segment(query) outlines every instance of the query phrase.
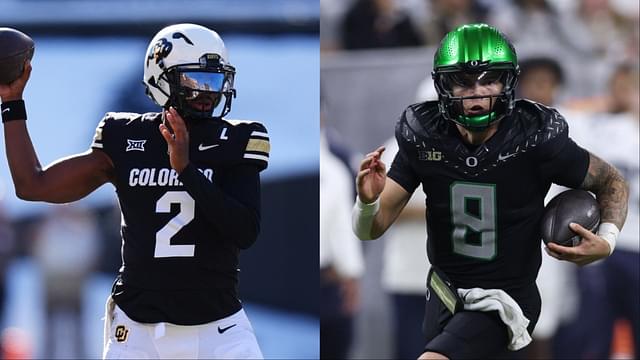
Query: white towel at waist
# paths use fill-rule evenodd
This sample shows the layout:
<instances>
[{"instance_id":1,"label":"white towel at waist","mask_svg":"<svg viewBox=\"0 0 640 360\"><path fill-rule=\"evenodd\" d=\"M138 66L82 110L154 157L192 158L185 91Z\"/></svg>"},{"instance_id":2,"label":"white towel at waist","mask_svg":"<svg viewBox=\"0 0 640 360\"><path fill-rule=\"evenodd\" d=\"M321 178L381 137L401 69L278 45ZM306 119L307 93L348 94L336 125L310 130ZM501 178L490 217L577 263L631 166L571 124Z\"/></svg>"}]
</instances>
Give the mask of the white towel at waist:
<instances>
[{"instance_id":1,"label":"white towel at waist","mask_svg":"<svg viewBox=\"0 0 640 360\"><path fill-rule=\"evenodd\" d=\"M498 311L501 319L507 326L510 340L508 347L509 350L516 351L528 345L532 340L527 330L530 321L523 313L517 302L504 291L499 289L491 289L473 288L471 289L457 289L459 295L462 299L464 303L464 309L474 311Z\"/></svg>"}]
</instances>

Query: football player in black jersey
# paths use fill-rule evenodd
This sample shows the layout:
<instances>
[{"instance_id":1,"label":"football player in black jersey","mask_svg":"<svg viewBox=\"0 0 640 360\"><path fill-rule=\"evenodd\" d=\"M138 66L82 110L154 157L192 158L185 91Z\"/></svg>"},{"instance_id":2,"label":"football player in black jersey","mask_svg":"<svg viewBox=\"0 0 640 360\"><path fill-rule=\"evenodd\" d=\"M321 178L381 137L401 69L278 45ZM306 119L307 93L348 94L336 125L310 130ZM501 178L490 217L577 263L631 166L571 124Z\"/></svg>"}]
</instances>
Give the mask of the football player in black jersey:
<instances>
[{"instance_id":1,"label":"football player in black jersey","mask_svg":"<svg viewBox=\"0 0 640 360\"><path fill-rule=\"evenodd\" d=\"M396 139L400 147L388 173L380 159L383 146L368 154L362 162L357 179L358 196L353 215L354 232L362 239L378 239L394 221L418 185L426 194L426 216L428 231L427 253L432 266L427 282L427 301L424 326L426 346L420 359L514 357L514 352L528 345L542 305L535 282L541 260L539 222L544 209L543 201L551 182L594 192L601 207L602 223L596 235L574 223L571 228L583 237L581 244L572 248L549 244L547 251L551 256L583 265L608 256L613 250L616 236L626 217L628 194L627 184L616 169L570 140L566 122L556 110L530 101L513 99L519 71L515 49L503 34L487 24L472 24L459 27L445 36L435 54L433 76L439 100L411 105L405 110L396 126Z\"/></svg>"},{"instance_id":2,"label":"football player in black jersey","mask_svg":"<svg viewBox=\"0 0 640 360\"><path fill-rule=\"evenodd\" d=\"M80 199L108 181L115 186L122 214L122 265L107 304L104 358L262 358L252 327L243 310L237 294L238 251L254 244L260 228L260 172L268 166L269 138L265 127L257 122L228 120L223 117L230 111L234 92L235 69L230 63L224 43L216 32L195 24L179 24L164 28L151 40L144 63L144 82L148 95L164 110L160 113L108 113L99 124L89 151L59 160L44 168L40 165L26 128L26 115L22 94L31 70L29 63L21 78L6 86L0 86L7 155L17 195L24 200L63 203Z\"/></svg>"}]
</instances>

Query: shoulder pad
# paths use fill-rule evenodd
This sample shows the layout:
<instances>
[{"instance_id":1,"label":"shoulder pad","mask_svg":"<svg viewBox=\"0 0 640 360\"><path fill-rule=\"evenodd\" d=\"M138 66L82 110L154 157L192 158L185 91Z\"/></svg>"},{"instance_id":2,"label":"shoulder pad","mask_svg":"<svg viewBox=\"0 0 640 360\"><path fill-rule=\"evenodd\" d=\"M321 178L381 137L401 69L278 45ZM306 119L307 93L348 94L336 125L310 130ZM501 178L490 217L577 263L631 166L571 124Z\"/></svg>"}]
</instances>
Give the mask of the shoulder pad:
<instances>
[{"instance_id":1,"label":"shoulder pad","mask_svg":"<svg viewBox=\"0 0 640 360\"><path fill-rule=\"evenodd\" d=\"M246 136L246 144L243 151L242 157L245 163L257 166L261 170L265 169L268 165L270 149L270 142L268 133L266 127L261 123L257 121L239 120L230 120L222 119L226 122L235 127Z\"/></svg>"},{"instance_id":2,"label":"shoulder pad","mask_svg":"<svg viewBox=\"0 0 640 360\"><path fill-rule=\"evenodd\" d=\"M405 109L396 125L396 138L400 147L404 143L415 144L413 145L421 144L429 139L440 137L443 131L446 131L446 122L440 114L438 106L438 101L428 101L411 105Z\"/></svg>"},{"instance_id":3,"label":"shoulder pad","mask_svg":"<svg viewBox=\"0 0 640 360\"><path fill-rule=\"evenodd\" d=\"M514 112L515 116L515 120L518 126L522 128L527 136L536 138L536 143L541 143L550 140L567 131L568 125L563 116L555 109L536 102L524 99L516 100Z\"/></svg>"},{"instance_id":4,"label":"shoulder pad","mask_svg":"<svg viewBox=\"0 0 640 360\"><path fill-rule=\"evenodd\" d=\"M107 112L97 126L96 129L91 146L93 148L104 149L105 139L105 133L112 133L113 138L113 130L107 130L112 129L121 128L134 122L139 122L139 123L155 121L160 117L161 113L147 113L143 114L126 112Z\"/></svg>"},{"instance_id":5,"label":"shoulder pad","mask_svg":"<svg viewBox=\"0 0 640 360\"><path fill-rule=\"evenodd\" d=\"M244 124L252 124L256 123L261 125L262 124L258 121L249 120L233 119L222 119L222 121L224 121L228 123L233 126L236 126Z\"/></svg>"}]
</instances>

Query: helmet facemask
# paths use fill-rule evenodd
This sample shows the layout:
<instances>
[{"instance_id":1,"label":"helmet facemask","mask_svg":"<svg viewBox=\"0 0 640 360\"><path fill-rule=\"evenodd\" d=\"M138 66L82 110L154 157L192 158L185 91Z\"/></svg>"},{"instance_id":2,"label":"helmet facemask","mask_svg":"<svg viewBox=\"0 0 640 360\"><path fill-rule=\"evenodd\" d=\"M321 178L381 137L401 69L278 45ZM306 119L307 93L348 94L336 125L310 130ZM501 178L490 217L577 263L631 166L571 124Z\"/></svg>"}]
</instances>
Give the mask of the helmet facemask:
<instances>
[{"instance_id":1,"label":"helmet facemask","mask_svg":"<svg viewBox=\"0 0 640 360\"><path fill-rule=\"evenodd\" d=\"M228 53L223 40L215 31L196 24L185 23L167 26L158 32L149 44L144 62L143 82L148 96L164 110L172 106L180 113L185 120L220 118L230 112L232 100L236 93L234 88L235 68L230 64Z\"/></svg>"},{"instance_id":2,"label":"helmet facemask","mask_svg":"<svg viewBox=\"0 0 640 360\"><path fill-rule=\"evenodd\" d=\"M480 71L461 71L457 69L434 72L434 84L439 95L439 103L440 111L446 119L456 123L471 131L482 131L494 123L511 114L514 104L514 90L517 80L515 71L508 69L500 69ZM473 88L477 84L481 86L488 85L499 81L502 85L502 89L498 94L463 96L454 96L453 87ZM467 114L464 109L464 101L469 101L475 99L486 99L489 98L489 107L483 111Z\"/></svg>"},{"instance_id":3,"label":"helmet facemask","mask_svg":"<svg viewBox=\"0 0 640 360\"><path fill-rule=\"evenodd\" d=\"M235 67L222 63L220 57L215 54L205 54L201 58L199 63L177 65L167 69L159 76L159 81L163 81L169 84L169 94L163 91L169 99L165 107L173 106L183 118L188 119L222 118L230 111L232 100L235 96L236 92L233 86L235 74ZM198 109L191 104L208 105L202 109Z\"/></svg>"},{"instance_id":4,"label":"helmet facemask","mask_svg":"<svg viewBox=\"0 0 640 360\"><path fill-rule=\"evenodd\" d=\"M434 56L434 69L432 75L439 100L439 109L445 119L453 121L471 131L481 131L486 129L494 123L511 114L515 105L514 93L519 73L519 67L517 63L517 55L511 42L497 29L486 24L468 24L459 27L448 33L441 42ZM453 86L460 86L466 89L490 84L499 81L502 85L502 90L493 89L489 86L485 86L480 93L474 91L472 96L454 96ZM464 106L474 99L488 99L490 105L489 109L475 110L467 108L465 112ZM467 90L463 93L470 94Z\"/></svg>"}]
</instances>

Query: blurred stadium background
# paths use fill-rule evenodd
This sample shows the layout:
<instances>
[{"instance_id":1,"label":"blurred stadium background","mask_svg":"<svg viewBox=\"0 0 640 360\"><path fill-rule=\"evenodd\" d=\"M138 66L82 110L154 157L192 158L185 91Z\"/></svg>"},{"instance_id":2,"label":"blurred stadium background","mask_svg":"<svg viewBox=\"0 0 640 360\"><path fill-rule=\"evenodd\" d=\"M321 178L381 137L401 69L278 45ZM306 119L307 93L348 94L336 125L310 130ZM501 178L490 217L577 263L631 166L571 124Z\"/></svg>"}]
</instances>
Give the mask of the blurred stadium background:
<instances>
[{"instance_id":1,"label":"blurred stadium background","mask_svg":"<svg viewBox=\"0 0 640 360\"><path fill-rule=\"evenodd\" d=\"M637 288L640 278L637 212L639 204L638 155L638 116L639 6L637 0L320 0L321 82L323 101L324 130L331 149L355 172L363 155L392 138L396 120L406 105L436 97L430 77L434 50L445 33L464 23L485 22L498 27L514 42L524 73L520 80L518 97L528 97L560 109L570 123L570 135L589 150L589 143L606 141L613 152L625 152L614 164L622 170L631 186L630 211L620 252L627 249L632 256L630 288ZM386 234L383 240L362 243L366 269L360 280L361 304L355 315L353 340L347 349L350 358L398 358L395 347L402 339L398 339L396 295L410 294L421 297L416 288L423 289L426 275L414 271L426 271L425 240L394 246ZM527 358L601 358L589 353L579 334L589 333L604 339L613 338L608 356L612 358L638 358L640 352L637 347L639 334L630 332L631 319L637 324L640 302L636 291L616 295L629 301L635 312L635 319L618 318L613 327L591 328L577 314L585 300L582 280L591 268L579 269L571 264L547 263L546 259L538 281L543 293L543 317L538 324L534 345L529 347ZM613 138L598 138L597 132L588 128L610 120L631 119L630 141ZM420 320L412 330L404 329L402 334L419 331L422 314L414 313ZM418 284L403 284L403 280L417 277ZM402 274L395 281L389 278L389 273ZM409 265L420 254L413 270ZM424 220L417 228L424 234Z\"/></svg>"},{"instance_id":2,"label":"blurred stadium background","mask_svg":"<svg viewBox=\"0 0 640 360\"><path fill-rule=\"evenodd\" d=\"M262 120L270 132L272 147L270 166L263 174L262 232L256 244L241 255L240 293L266 358L318 358L319 343L317 278L318 228L319 4L317 0L172 1L168 0L5 0L0 3L0 26L16 28L30 35L36 42L33 72L25 93L29 116L29 130L42 164L46 165L61 157L87 150L98 122L107 111L157 111L153 103L145 97L142 83L142 66L148 42L159 29L171 23L190 22L210 27L221 34L229 50L231 61L237 69L236 86L238 93L230 118ZM119 213L113 187L107 184L81 202L57 206L21 201L15 197L7 164L4 159L0 164L0 247L2 316L0 320L4 357L59 358L101 358L104 303L120 264Z\"/></svg>"}]
</instances>

